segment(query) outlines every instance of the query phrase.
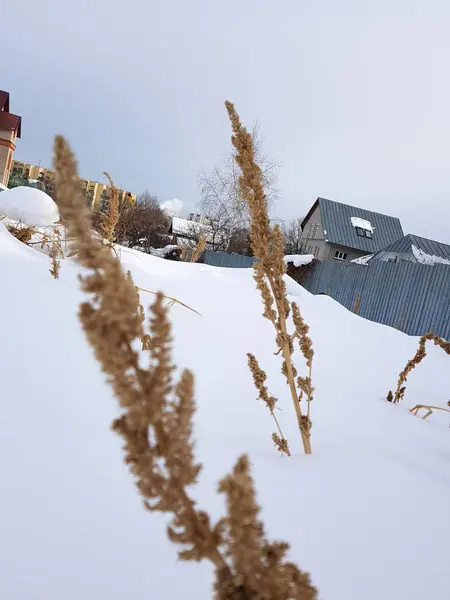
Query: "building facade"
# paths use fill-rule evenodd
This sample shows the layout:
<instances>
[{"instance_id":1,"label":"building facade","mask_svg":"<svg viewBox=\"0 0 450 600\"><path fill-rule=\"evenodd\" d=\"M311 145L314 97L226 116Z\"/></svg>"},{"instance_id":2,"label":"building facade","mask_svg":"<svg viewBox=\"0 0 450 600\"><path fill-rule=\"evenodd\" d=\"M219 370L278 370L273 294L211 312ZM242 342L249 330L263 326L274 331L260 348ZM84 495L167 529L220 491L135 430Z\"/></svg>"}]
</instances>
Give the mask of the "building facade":
<instances>
[{"instance_id":1,"label":"building facade","mask_svg":"<svg viewBox=\"0 0 450 600\"><path fill-rule=\"evenodd\" d=\"M22 120L20 116L13 114L9 112L10 106L10 97L8 92L0 90L0 184L6 186L8 182L11 170L13 159L13 154L16 148L16 140L21 137L21 128Z\"/></svg>"},{"instance_id":2,"label":"building facade","mask_svg":"<svg viewBox=\"0 0 450 600\"><path fill-rule=\"evenodd\" d=\"M396 218L322 198L318 198L311 208L302 223L302 252L306 254L313 254L318 261L334 260L351 261L367 255L376 253L404 236L400 220Z\"/></svg>"},{"instance_id":3,"label":"building facade","mask_svg":"<svg viewBox=\"0 0 450 600\"><path fill-rule=\"evenodd\" d=\"M46 191L50 196L54 197L55 189L55 171L51 169L47 169L40 166L34 165L20 161L14 160L12 162L11 177L21 176L28 180L42 182ZM102 203L106 201L110 193L110 187L106 184L81 178L79 178L83 190L93 211L98 210L102 207ZM131 204L135 204L137 196L125 190L118 189L119 198L119 202L123 202L127 201Z\"/></svg>"}]
</instances>

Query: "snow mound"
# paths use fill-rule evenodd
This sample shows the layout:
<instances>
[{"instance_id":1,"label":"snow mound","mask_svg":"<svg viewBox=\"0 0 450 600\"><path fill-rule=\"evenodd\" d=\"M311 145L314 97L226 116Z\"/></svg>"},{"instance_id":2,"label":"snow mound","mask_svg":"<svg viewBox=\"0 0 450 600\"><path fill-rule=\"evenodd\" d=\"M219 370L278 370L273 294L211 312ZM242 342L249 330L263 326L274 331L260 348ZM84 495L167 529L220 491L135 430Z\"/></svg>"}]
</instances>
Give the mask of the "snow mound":
<instances>
[{"instance_id":1,"label":"snow mound","mask_svg":"<svg viewBox=\"0 0 450 600\"><path fill-rule=\"evenodd\" d=\"M285 264L289 264L292 263L296 267L304 266L309 264L315 259L314 255L308 254L306 255L285 255L284 260Z\"/></svg>"},{"instance_id":2,"label":"snow mound","mask_svg":"<svg viewBox=\"0 0 450 600\"><path fill-rule=\"evenodd\" d=\"M164 258L169 254L175 250L181 250L179 246L175 245L168 245L163 248L159 248L157 249L153 248L150 250L150 254L157 257L162 258Z\"/></svg>"},{"instance_id":3,"label":"snow mound","mask_svg":"<svg viewBox=\"0 0 450 600\"><path fill-rule=\"evenodd\" d=\"M445 408L450 387L449 357L434 345L409 379L404 400L396 405L386 402L387 391L397 384L398 374L417 350L417 339L359 317L326 296L314 296L285 276L290 299L298 302L314 344L313 455L303 456L295 414L275 349L273 325L262 316L264 307L251 269L232 269L164 260L117 245L123 268L141 289L141 303L145 308L155 299L149 291L160 290L200 312L201 316L177 304L169 307L174 339L174 363L195 373L197 411L195 417L196 458L205 466L192 493L200 509L208 509L214 521L224 514L224 499L216 494L217 484L244 451L249 455L263 519L270 539L282 539L292 544L289 558L310 574L321 600L448 600L450 584L449 555L450 523L448 500L450 494L448 413L436 411L426 420L412 415L408 409L425 401ZM110 429L110 422L121 414L81 329L77 314L85 296L80 290L78 265L64 260L58 282L49 275L49 258L15 239L0 226L0 303L1 325L0 350L2 409L0 428L0 581L1 597L10 600L121 600L149 595L157 600L210 600L213 576L210 564L178 562L175 547L166 537L167 517L145 511L123 460L122 442ZM293 457L281 457L272 444L273 422L267 408L257 400L245 353L254 352L266 372L271 393L280 399L278 415ZM297 342L292 352L300 375L307 373Z\"/></svg>"},{"instance_id":4,"label":"snow mound","mask_svg":"<svg viewBox=\"0 0 450 600\"><path fill-rule=\"evenodd\" d=\"M450 265L450 260L434 255L427 254L423 250L419 248L412 244L412 251L417 261L417 262L431 266L437 264L441 264Z\"/></svg>"},{"instance_id":5,"label":"snow mound","mask_svg":"<svg viewBox=\"0 0 450 600\"><path fill-rule=\"evenodd\" d=\"M30 226L50 226L59 220L59 212L57 206L51 197L45 193L37 189L24 186L20 186L15 188L5 191L0 194L0 214L14 220L21 221Z\"/></svg>"}]
</instances>

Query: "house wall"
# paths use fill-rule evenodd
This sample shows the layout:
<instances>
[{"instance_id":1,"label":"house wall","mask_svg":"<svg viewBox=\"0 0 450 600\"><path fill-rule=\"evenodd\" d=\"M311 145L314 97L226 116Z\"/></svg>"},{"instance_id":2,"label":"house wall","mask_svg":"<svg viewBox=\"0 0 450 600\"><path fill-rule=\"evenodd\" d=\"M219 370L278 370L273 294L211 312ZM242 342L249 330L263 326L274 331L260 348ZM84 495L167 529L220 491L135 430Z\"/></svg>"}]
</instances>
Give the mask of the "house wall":
<instances>
[{"instance_id":1,"label":"house wall","mask_svg":"<svg viewBox=\"0 0 450 600\"><path fill-rule=\"evenodd\" d=\"M313 254L319 260L326 260L328 256L328 245L326 241L323 226L322 219L319 206L318 205L306 223L302 233L301 240L304 254Z\"/></svg>"},{"instance_id":2,"label":"house wall","mask_svg":"<svg viewBox=\"0 0 450 600\"><path fill-rule=\"evenodd\" d=\"M6 186L9 179L12 163L12 158L15 148L16 132L0 130L0 183Z\"/></svg>"},{"instance_id":3,"label":"house wall","mask_svg":"<svg viewBox=\"0 0 450 600\"><path fill-rule=\"evenodd\" d=\"M368 255L363 251L358 250L335 244L327 244L327 252L326 257L322 260L334 260L335 258L336 252L342 252L347 254L346 262L349 262L360 257Z\"/></svg>"},{"instance_id":4,"label":"house wall","mask_svg":"<svg viewBox=\"0 0 450 600\"><path fill-rule=\"evenodd\" d=\"M322 217L319 204L306 222L301 239L304 253L309 254L314 254L319 261L334 260L336 251L342 252L347 254L347 262L368 254L366 252L327 242L327 237L323 227Z\"/></svg>"}]
</instances>

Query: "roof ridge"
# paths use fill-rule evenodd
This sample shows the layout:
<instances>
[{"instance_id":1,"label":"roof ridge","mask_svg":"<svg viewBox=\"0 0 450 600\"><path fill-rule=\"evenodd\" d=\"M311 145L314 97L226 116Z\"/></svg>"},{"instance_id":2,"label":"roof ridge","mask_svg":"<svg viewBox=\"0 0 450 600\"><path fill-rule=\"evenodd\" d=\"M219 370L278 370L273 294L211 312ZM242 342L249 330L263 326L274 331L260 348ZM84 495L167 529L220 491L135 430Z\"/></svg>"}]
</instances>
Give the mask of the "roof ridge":
<instances>
[{"instance_id":1,"label":"roof ridge","mask_svg":"<svg viewBox=\"0 0 450 600\"><path fill-rule=\"evenodd\" d=\"M329 199L328 198L318 197L317 200L320 205L320 201L330 202L331 203L341 205L353 209L365 211L370 213L380 215L388 218L400 220L400 218L377 211L365 208L355 206L347 203Z\"/></svg>"}]
</instances>

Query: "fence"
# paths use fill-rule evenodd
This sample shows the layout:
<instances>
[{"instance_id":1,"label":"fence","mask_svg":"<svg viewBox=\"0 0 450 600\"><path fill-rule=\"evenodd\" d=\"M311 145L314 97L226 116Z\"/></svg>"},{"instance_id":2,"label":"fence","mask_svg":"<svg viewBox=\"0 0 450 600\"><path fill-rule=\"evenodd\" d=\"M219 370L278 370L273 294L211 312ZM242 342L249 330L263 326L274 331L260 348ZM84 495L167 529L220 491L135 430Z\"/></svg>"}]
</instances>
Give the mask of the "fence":
<instances>
[{"instance_id":1,"label":"fence","mask_svg":"<svg viewBox=\"0 0 450 600\"><path fill-rule=\"evenodd\" d=\"M233 268L250 268L256 260L255 258L236 254L230 254L223 252L205 251L202 258L202 262L213 266Z\"/></svg>"},{"instance_id":2,"label":"fence","mask_svg":"<svg viewBox=\"0 0 450 600\"><path fill-rule=\"evenodd\" d=\"M348 309L369 320L391 326L410 335L419 336L431 331L450 341L450 266L438 264L431 266L409 262L392 263L373 260L366 266L335 261L328 261L314 264L307 276L300 283L313 294L327 294Z\"/></svg>"}]
</instances>

